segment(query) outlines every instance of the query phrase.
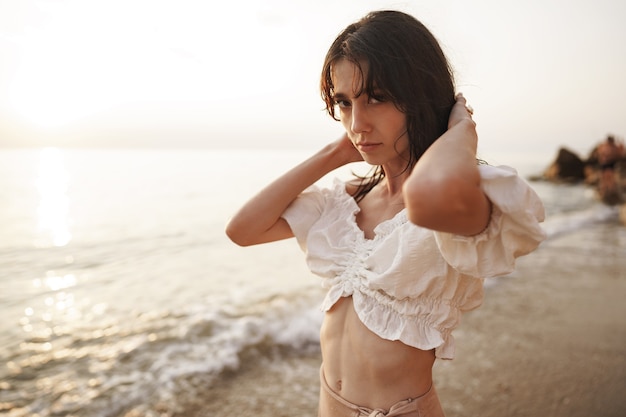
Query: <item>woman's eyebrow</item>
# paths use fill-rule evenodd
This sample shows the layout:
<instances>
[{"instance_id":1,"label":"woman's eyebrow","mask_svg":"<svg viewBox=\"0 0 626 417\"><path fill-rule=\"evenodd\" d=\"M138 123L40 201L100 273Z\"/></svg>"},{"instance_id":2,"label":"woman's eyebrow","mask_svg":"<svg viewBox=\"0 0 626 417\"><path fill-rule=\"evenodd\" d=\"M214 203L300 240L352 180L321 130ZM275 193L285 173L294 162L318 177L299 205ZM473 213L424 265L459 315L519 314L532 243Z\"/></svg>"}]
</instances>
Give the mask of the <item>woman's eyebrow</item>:
<instances>
[{"instance_id":1,"label":"woman's eyebrow","mask_svg":"<svg viewBox=\"0 0 626 417\"><path fill-rule=\"evenodd\" d=\"M333 96L333 99L336 100L347 100L350 98L344 93L340 92L336 92Z\"/></svg>"}]
</instances>

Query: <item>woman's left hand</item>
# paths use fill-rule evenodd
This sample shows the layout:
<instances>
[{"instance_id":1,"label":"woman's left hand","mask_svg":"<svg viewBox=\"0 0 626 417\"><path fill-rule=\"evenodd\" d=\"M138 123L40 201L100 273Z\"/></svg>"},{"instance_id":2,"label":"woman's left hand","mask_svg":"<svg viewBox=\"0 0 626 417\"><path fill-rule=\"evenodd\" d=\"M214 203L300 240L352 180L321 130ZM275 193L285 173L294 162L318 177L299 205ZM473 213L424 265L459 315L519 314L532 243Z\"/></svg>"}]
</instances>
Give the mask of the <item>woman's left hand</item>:
<instances>
[{"instance_id":1,"label":"woman's left hand","mask_svg":"<svg viewBox=\"0 0 626 417\"><path fill-rule=\"evenodd\" d=\"M456 96L456 102L452 108L449 119L448 125L448 129L449 129L461 121L467 119L472 120L473 111L472 107L468 105L466 100L462 93L458 93Z\"/></svg>"}]
</instances>

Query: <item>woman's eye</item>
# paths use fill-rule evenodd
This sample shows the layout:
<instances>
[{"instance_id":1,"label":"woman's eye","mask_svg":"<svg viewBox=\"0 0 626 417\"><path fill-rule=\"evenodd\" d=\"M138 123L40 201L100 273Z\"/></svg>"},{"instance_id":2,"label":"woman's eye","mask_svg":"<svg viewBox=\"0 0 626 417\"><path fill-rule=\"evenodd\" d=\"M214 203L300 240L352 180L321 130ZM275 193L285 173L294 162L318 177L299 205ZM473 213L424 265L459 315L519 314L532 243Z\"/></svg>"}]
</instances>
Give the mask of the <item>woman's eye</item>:
<instances>
[{"instance_id":1,"label":"woman's eye","mask_svg":"<svg viewBox=\"0 0 626 417\"><path fill-rule=\"evenodd\" d=\"M335 102L335 106L339 108L345 108L350 107L350 103L346 100L336 100Z\"/></svg>"},{"instance_id":2,"label":"woman's eye","mask_svg":"<svg viewBox=\"0 0 626 417\"><path fill-rule=\"evenodd\" d=\"M381 95L373 95L368 97L368 103L372 104L376 104L385 102L386 101L384 97Z\"/></svg>"}]
</instances>

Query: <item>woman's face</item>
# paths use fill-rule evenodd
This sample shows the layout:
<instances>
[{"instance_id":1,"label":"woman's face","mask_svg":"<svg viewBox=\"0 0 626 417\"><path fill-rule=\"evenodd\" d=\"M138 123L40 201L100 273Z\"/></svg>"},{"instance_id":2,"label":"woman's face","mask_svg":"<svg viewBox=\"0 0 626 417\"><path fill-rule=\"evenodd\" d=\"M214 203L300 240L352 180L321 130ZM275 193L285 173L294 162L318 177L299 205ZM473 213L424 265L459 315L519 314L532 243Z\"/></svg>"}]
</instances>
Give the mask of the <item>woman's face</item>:
<instances>
[{"instance_id":1,"label":"woman's face","mask_svg":"<svg viewBox=\"0 0 626 417\"><path fill-rule=\"evenodd\" d=\"M334 96L336 112L350 139L365 161L372 165L386 165L400 159L405 166L408 159L409 151L406 121L406 115L400 111L392 101L386 101L383 95L377 95L375 90L371 97L361 88L363 81L361 73L355 64L342 58L332 66L331 76L334 89ZM363 91L361 95L357 96L358 91ZM363 70L366 71L367 66L363 65Z\"/></svg>"}]
</instances>

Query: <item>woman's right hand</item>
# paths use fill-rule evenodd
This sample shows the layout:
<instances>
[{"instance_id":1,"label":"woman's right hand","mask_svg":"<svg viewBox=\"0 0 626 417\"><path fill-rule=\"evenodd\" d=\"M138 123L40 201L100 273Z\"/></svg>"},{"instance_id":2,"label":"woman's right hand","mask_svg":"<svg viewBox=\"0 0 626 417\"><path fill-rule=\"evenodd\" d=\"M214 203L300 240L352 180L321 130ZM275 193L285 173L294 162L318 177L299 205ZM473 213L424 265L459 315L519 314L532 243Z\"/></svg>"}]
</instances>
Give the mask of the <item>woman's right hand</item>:
<instances>
[{"instance_id":1,"label":"woman's right hand","mask_svg":"<svg viewBox=\"0 0 626 417\"><path fill-rule=\"evenodd\" d=\"M335 148L340 156L345 162L342 164L344 165L355 162L359 162L363 161L363 157L357 149L349 138L346 132L340 138L332 144Z\"/></svg>"}]
</instances>

